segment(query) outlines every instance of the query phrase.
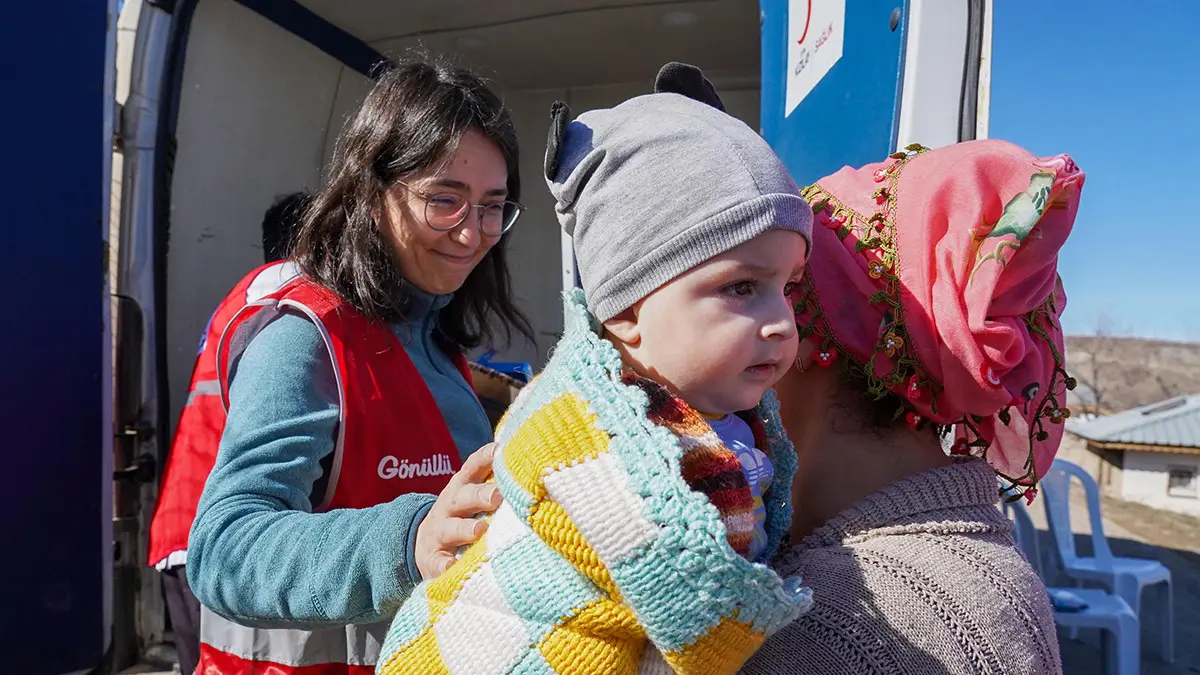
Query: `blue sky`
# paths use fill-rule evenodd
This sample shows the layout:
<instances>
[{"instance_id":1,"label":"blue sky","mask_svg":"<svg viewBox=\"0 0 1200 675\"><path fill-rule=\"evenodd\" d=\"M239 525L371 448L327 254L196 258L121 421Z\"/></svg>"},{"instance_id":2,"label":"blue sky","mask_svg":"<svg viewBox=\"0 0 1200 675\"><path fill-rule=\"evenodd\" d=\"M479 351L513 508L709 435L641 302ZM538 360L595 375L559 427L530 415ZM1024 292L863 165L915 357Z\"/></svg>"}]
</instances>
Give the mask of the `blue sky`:
<instances>
[{"instance_id":1,"label":"blue sky","mask_svg":"<svg viewBox=\"0 0 1200 675\"><path fill-rule=\"evenodd\" d=\"M1069 334L1087 334L1104 320L1119 333L1164 339L1200 341L1200 264L1196 244L1200 237L1200 33L1200 3L1187 0L1147 0L1137 4L1115 0L1066 1L1000 0L995 3L990 137L1008 139L1039 155L1070 154L1087 174L1079 216L1059 260L1069 299L1063 325Z\"/></svg>"}]
</instances>

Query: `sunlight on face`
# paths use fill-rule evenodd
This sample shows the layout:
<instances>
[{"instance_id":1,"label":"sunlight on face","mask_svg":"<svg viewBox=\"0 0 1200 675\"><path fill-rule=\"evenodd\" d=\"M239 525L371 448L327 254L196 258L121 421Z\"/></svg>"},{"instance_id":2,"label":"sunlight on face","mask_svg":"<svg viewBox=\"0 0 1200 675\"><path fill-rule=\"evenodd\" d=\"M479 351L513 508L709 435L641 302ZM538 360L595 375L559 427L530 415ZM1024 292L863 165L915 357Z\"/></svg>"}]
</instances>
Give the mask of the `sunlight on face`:
<instances>
[{"instance_id":1,"label":"sunlight on face","mask_svg":"<svg viewBox=\"0 0 1200 675\"><path fill-rule=\"evenodd\" d=\"M461 225L448 231L437 231L426 222L426 199L402 185L396 185L386 196L386 213L395 257L406 280L429 293L444 294L456 292L482 258L501 238L482 234L478 215L472 210ZM480 131L473 129L463 136L453 157L446 167L435 175L415 177L408 182L409 186L427 194L452 193L473 204L501 203L506 199L508 174L505 158L497 145Z\"/></svg>"},{"instance_id":2,"label":"sunlight on face","mask_svg":"<svg viewBox=\"0 0 1200 675\"><path fill-rule=\"evenodd\" d=\"M633 307L632 339L623 339L625 351L638 373L664 384L700 412L718 416L755 407L767 389L781 377L795 360L798 342L792 304L787 295L802 273L808 244L799 233L774 229L706 262L665 284Z\"/></svg>"}]
</instances>

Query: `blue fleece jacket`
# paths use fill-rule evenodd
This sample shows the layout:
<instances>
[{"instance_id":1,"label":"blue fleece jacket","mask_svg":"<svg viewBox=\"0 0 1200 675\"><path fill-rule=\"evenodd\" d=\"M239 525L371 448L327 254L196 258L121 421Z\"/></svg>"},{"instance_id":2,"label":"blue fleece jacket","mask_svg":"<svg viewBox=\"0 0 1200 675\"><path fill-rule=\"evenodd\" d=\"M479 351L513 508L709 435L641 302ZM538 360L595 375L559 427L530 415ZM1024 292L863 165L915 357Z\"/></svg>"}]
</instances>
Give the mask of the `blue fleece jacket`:
<instances>
[{"instance_id":1,"label":"blue fleece jacket","mask_svg":"<svg viewBox=\"0 0 1200 675\"><path fill-rule=\"evenodd\" d=\"M417 527L434 500L432 495L410 494L371 508L312 514L314 485L320 481L332 453L340 414L332 363L314 323L299 314L283 313L257 333L231 368L230 409L214 469L207 481L190 535L187 564L188 580L197 598L209 608L236 621L254 626L305 628L379 621L391 617L420 578L412 555ZM392 327L431 391L463 459L493 438L490 425L476 397L449 357L434 345L433 332L438 313L451 297L420 294L410 320Z\"/></svg>"}]
</instances>

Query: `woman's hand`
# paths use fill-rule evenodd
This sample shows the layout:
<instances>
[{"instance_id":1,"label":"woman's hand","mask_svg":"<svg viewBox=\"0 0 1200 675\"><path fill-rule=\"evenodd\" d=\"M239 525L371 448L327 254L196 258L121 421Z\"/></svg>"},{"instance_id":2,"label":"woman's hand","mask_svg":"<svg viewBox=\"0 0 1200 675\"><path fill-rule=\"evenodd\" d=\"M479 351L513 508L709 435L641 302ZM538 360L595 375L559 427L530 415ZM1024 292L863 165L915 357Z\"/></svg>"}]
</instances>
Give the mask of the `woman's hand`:
<instances>
[{"instance_id":1,"label":"woman's hand","mask_svg":"<svg viewBox=\"0 0 1200 675\"><path fill-rule=\"evenodd\" d=\"M501 495L495 485L484 483L491 473L495 444L490 442L468 457L462 468L452 477L418 527L415 545L416 563L423 579L431 579L439 575L455 562L455 554L459 547L473 543L486 532L487 522L474 518L477 514L494 512L501 504Z\"/></svg>"}]
</instances>

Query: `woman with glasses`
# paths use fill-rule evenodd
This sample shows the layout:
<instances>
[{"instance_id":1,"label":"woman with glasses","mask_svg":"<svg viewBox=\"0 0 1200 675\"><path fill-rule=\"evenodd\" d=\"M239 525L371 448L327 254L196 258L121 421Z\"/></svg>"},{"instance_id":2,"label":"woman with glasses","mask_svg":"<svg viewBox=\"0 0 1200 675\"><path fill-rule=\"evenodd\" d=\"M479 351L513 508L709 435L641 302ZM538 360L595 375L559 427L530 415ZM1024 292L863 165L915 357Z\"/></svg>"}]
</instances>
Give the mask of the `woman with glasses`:
<instances>
[{"instance_id":1,"label":"woman with glasses","mask_svg":"<svg viewBox=\"0 0 1200 675\"><path fill-rule=\"evenodd\" d=\"M510 118L497 96L470 72L424 61L401 64L383 75L341 137L327 187L315 196L293 243L296 274L246 304L222 333L217 372L227 412L216 463L204 490L188 546L188 578L202 605L200 673L273 672L372 673L389 619L420 578L435 576L452 562L456 548L481 536L485 524L470 517L498 506L498 491L480 482L490 473L492 428L470 385L464 351L515 332L531 339L530 327L512 300L504 236L520 216L517 139Z\"/></svg>"}]
</instances>

